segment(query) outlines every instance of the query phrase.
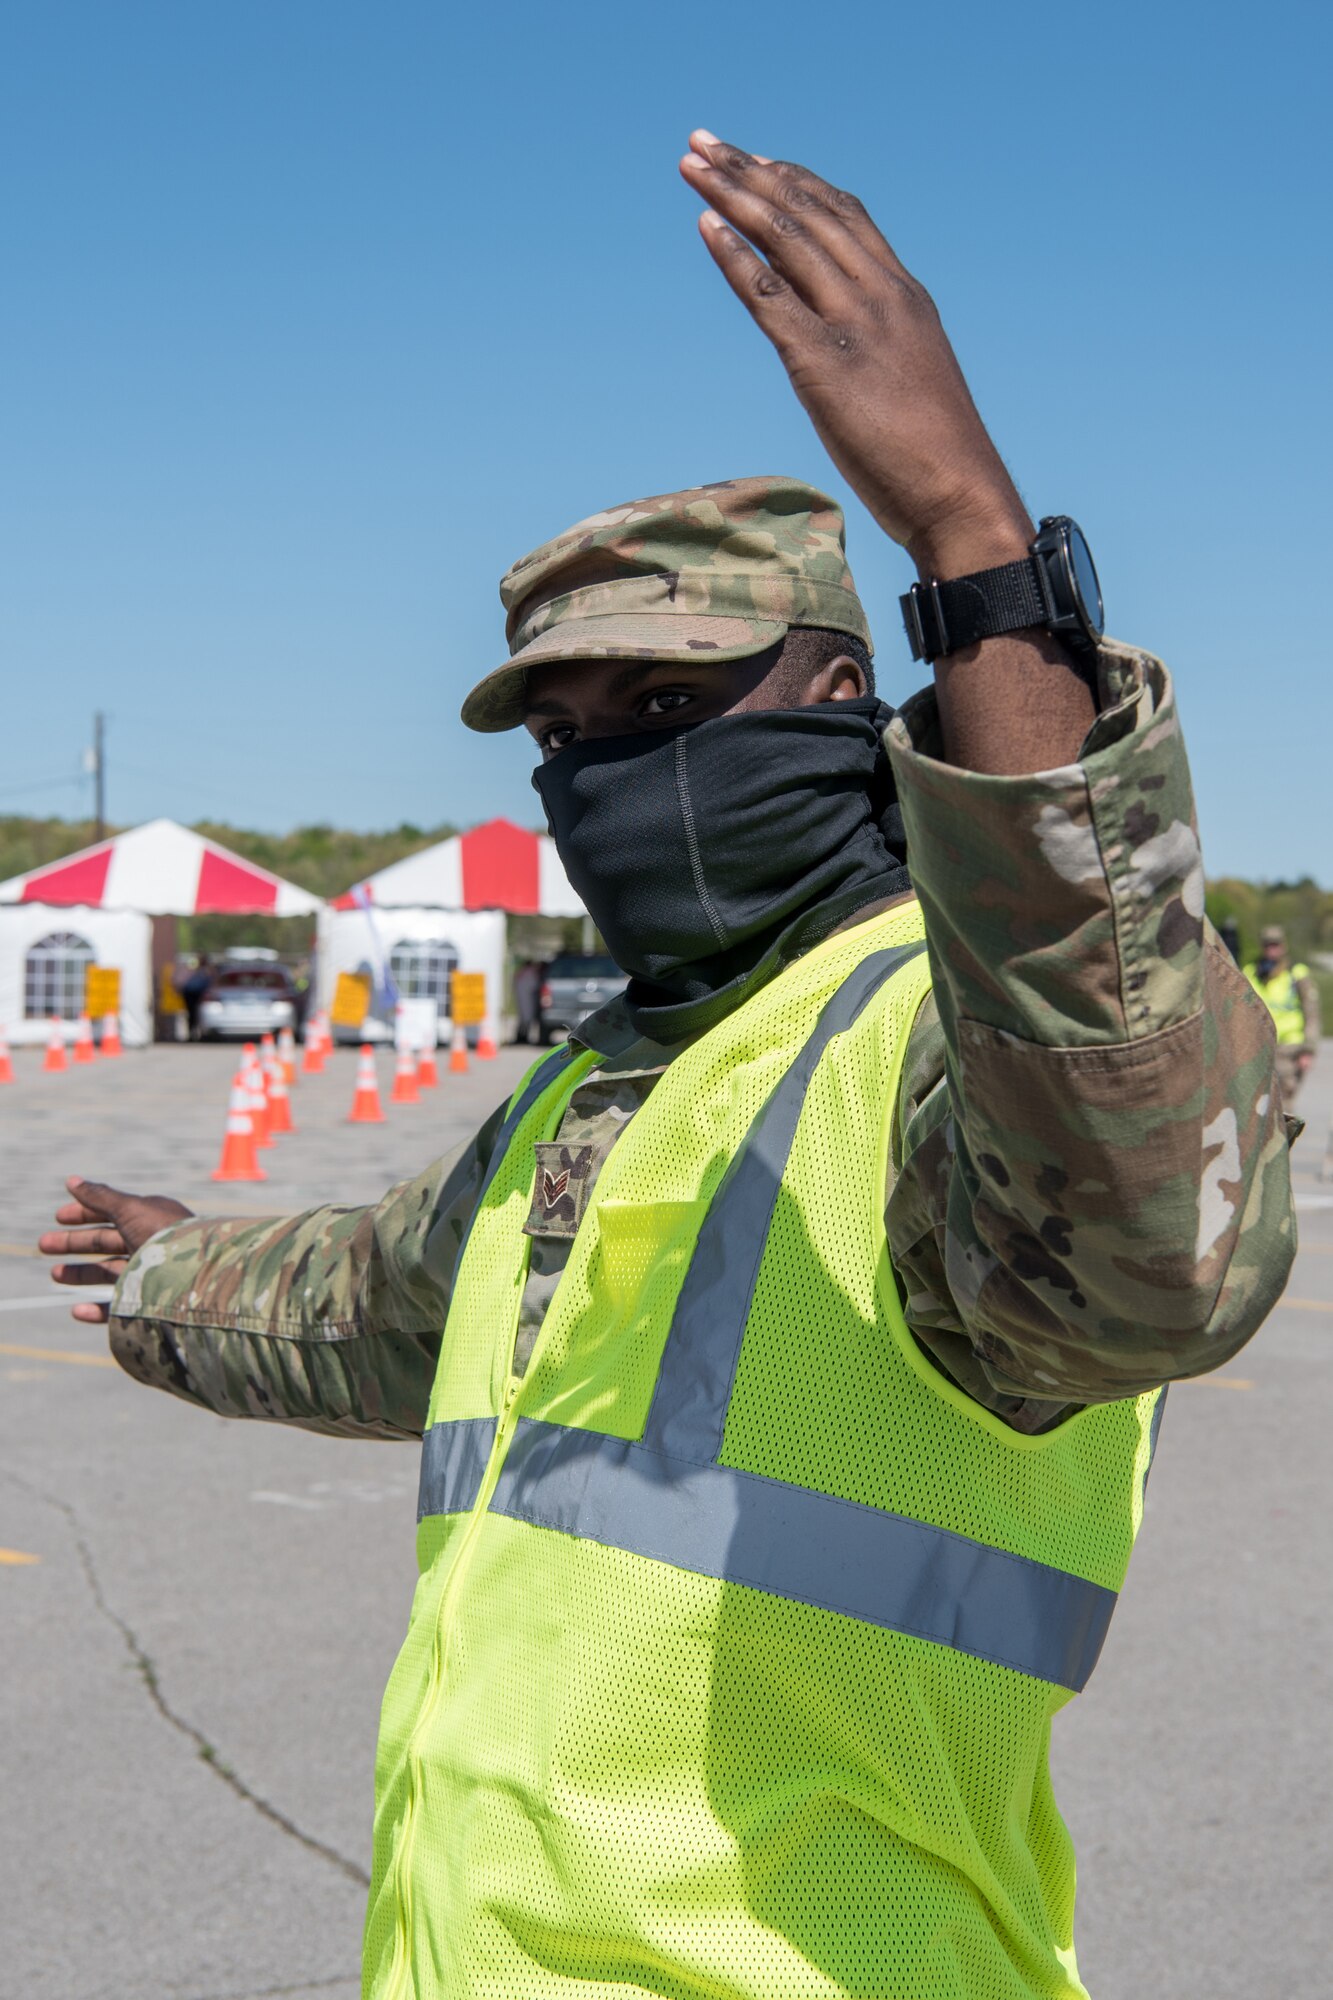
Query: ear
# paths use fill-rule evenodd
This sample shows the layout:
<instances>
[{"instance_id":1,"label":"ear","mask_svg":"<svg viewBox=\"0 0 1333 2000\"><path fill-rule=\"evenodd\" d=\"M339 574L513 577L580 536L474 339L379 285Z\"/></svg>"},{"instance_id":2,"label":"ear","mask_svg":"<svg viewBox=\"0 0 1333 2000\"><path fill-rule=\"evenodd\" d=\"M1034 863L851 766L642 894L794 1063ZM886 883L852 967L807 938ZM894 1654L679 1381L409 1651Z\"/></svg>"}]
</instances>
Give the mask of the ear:
<instances>
[{"instance_id":1,"label":"ear","mask_svg":"<svg viewBox=\"0 0 1333 2000\"><path fill-rule=\"evenodd\" d=\"M812 679L812 691L807 698L811 704L823 702L858 699L866 694L865 676L861 668L850 656L842 654L823 664Z\"/></svg>"}]
</instances>

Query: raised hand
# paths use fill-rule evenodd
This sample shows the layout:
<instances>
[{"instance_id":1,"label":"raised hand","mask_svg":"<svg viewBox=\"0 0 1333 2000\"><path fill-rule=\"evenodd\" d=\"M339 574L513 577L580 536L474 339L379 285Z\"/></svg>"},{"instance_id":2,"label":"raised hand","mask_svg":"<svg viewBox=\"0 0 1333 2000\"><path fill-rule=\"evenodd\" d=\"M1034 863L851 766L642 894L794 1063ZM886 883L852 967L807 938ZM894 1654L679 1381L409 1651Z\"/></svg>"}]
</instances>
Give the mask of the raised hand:
<instances>
[{"instance_id":1,"label":"raised hand","mask_svg":"<svg viewBox=\"0 0 1333 2000\"><path fill-rule=\"evenodd\" d=\"M193 1211L169 1197L134 1195L72 1176L65 1183L73 1199L56 1210L55 1221L64 1227L41 1234L38 1249L49 1257L75 1256L105 1260L51 1266L55 1282L73 1287L115 1284L130 1256L162 1228L190 1217ZM110 1313L106 1303L85 1301L72 1306L72 1317L83 1322L106 1323Z\"/></svg>"},{"instance_id":2,"label":"raised hand","mask_svg":"<svg viewBox=\"0 0 1333 2000\"><path fill-rule=\"evenodd\" d=\"M767 161L696 129L680 169L685 180L710 204L699 222L704 241L727 281L774 345L829 454L886 532L907 549L924 573L945 576L1020 557L1032 539L1033 524L978 414L931 297L904 267L859 201L796 164Z\"/></svg>"}]
</instances>

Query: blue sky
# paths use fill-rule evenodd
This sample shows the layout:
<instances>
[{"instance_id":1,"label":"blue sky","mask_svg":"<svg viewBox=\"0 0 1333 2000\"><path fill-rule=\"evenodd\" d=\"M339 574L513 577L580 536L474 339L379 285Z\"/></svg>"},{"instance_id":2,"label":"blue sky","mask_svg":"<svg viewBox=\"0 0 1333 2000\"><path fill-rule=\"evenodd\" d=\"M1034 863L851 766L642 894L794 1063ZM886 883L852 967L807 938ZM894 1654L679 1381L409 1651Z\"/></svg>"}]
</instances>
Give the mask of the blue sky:
<instances>
[{"instance_id":1,"label":"blue sky","mask_svg":"<svg viewBox=\"0 0 1333 2000\"><path fill-rule=\"evenodd\" d=\"M504 653L496 580L513 557L599 505L739 472L790 471L847 497L765 345L710 265L676 161L695 123L853 187L938 302L982 410L1034 513L1070 512L1085 525L1102 573L1111 630L1162 653L1176 671L1210 872L1333 879L1329 811L1329 319L1328 10L1122 3L1041 13L994 5L588 9L296 0L181 6L177 0L13 0L0 10L0 538L0 655L5 666L0 811L77 812L89 798L77 775L94 707L109 711L109 811L114 819L215 817L278 830L317 819L365 828L508 815L537 824L526 739L472 737L456 719L462 693ZM907 563L851 501L849 552L877 636L881 690L899 699L917 683L896 612Z\"/></svg>"}]
</instances>

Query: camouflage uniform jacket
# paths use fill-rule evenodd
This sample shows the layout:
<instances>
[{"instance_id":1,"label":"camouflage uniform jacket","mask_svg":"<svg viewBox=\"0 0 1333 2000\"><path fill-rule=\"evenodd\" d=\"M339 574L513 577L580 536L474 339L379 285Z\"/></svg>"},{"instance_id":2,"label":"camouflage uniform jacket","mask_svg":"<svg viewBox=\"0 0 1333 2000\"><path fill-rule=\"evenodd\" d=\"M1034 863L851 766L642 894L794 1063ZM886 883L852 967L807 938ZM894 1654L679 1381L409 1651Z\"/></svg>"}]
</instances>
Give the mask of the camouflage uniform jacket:
<instances>
[{"instance_id":1,"label":"camouflage uniform jacket","mask_svg":"<svg viewBox=\"0 0 1333 2000\"><path fill-rule=\"evenodd\" d=\"M1019 1431L1045 1429L1078 1407L1219 1366L1253 1333L1281 1292L1295 1248L1295 1230L1270 1016L1207 923L1188 769L1168 675L1157 660L1109 644L1101 653L1102 709L1075 764L1027 777L980 776L941 762L934 692L913 698L888 733L929 946L934 985L910 1032L891 1153L885 1227L910 1326L938 1367ZM367 1209L324 1208L284 1221L188 1220L160 1233L129 1263L112 1304L111 1347L128 1372L220 1413L273 1418L350 1436L415 1437L423 1431L456 1255L501 1122L498 1110L471 1142ZM524 1369L601 1162L676 1051L637 1038L616 1004L584 1024L583 1039L604 1057L575 1090L554 1143L539 1146L516 1366Z\"/></svg>"}]
</instances>

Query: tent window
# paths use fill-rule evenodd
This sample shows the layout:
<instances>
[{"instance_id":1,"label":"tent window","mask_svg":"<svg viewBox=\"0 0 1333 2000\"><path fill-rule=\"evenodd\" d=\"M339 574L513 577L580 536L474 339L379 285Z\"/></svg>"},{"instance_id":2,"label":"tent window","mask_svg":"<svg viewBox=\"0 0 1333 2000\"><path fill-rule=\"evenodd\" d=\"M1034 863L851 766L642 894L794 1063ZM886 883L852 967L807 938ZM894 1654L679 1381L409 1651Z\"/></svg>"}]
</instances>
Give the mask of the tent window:
<instances>
[{"instance_id":1,"label":"tent window","mask_svg":"<svg viewBox=\"0 0 1333 2000\"><path fill-rule=\"evenodd\" d=\"M38 1019L56 1016L66 1019L76 1018L84 1012L87 968L96 962L95 948L88 940L72 932L50 933L31 947L25 959L25 1019Z\"/></svg>"},{"instance_id":2,"label":"tent window","mask_svg":"<svg viewBox=\"0 0 1333 2000\"><path fill-rule=\"evenodd\" d=\"M390 952L390 970L403 999L432 999L438 1002L441 1013L448 1014L451 976L458 963L458 951L447 940L401 940Z\"/></svg>"}]
</instances>

